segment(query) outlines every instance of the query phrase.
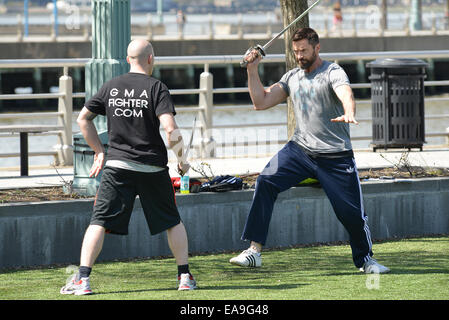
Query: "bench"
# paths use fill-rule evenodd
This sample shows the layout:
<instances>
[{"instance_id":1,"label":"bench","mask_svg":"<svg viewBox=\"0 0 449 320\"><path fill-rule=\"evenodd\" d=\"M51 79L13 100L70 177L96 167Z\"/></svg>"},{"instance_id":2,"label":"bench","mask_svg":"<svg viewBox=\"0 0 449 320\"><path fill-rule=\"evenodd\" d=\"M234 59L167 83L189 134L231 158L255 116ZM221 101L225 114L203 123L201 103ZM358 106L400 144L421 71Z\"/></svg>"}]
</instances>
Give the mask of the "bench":
<instances>
[{"instance_id":1,"label":"bench","mask_svg":"<svg viewBox=\"0 0 449 320\"><path fill-rule=\"evenodd\" d=\"M20 133L20 154L14 153L8 153L0 154L1 157L11 157L20 156L20 172L21 176L28 176L29 174L28 155L55 155L58 153L54 151L34 152L30 154L28 151L28 133L39 133L55 131L60 131L64 129L64 126L52 125L33 125L29 124L19 125L15 125L8 125L0 126L0 133Z\"/></svg>"}]
</instances>

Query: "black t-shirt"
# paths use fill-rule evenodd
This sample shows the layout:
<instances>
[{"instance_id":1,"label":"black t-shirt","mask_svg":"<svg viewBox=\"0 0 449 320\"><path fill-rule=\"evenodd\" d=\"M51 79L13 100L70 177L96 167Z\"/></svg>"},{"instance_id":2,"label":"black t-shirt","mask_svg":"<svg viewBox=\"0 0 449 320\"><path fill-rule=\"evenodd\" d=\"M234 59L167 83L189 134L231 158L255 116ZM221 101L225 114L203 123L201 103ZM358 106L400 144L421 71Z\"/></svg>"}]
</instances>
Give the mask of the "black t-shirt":
<instances>
[{"instance_id":1,"label":"black t-shirt","mask_svg":"<svg viewBox=\"0 0 449 320\"><path fill-rule=\"evenodd\" d=\"M88 110L96 114L107 115L108 145L107 160L123 160L164 167L168 163L167 150L159 130L160 126L159 115L166 113L176 114L173 102L168 89L162 82L144 74L130 72L126 74L116 77L105 83L102 87L85 105Z\"/></svg>"}]
</instances>

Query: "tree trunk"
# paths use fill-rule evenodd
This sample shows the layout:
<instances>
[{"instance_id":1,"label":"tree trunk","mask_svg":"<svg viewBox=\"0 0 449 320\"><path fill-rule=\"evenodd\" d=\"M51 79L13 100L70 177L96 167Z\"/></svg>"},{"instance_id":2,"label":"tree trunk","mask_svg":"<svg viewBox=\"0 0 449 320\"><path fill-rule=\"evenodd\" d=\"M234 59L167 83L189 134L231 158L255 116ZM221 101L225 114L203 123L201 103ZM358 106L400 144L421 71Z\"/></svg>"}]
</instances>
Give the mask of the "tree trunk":
<instances>
[{"instance_id":1,"label":"tree trunk","mask_svg":"<svg viewBox=\"0 0 449 320\"><path fill-rule=\"evenodd\" d=\"M288 25L303 12L308 8L307 0L280 0L281 10L283 18L283 24L285 28ZM284 34L285 51L286 59L286 70L289 70L297 66L297 63L294 56L292 48L291 37L297 29L309 26L309 17L307 13L301 20L296 23L288 30ZM290 139L293 134L296 124L291 100L292 99L288 98L287 103L288 107L287 118L287 128L288 138Z\"/></svg>"}]
</instances>

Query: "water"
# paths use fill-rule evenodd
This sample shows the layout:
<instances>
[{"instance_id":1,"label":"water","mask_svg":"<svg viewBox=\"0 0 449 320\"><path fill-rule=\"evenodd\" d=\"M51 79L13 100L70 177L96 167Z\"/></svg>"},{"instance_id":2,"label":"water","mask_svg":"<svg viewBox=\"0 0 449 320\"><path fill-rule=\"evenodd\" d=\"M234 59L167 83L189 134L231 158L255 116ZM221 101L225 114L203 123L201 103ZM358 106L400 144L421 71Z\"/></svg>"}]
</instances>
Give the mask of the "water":
<instances>
[{"instance_id":1,"label":"water","mask_svg":"<svg viewBox=\"0 0 449 320\"><path fill-rule=\"evenodd\" d=\"M287 139L287 124L280 126L268 126L241 128L213 129L212 135L218 144L224 142L235 143L267 140L281 141ZM286 107L278 106L264 111L256 111L252 110L215 112L213 118L213 124L218 125L287 122ZM223 148L218 148L216 155L220 157L246 157L256 154L273 154L281 148L284 144L271 144L267 146L263 145L253 146L239 146ZM51 150L58 142L56 136L29 136L29 151L36 151ZM178 126L188 128L181 130L185 143L189 141L194 114L178 112L176 119ZM425 131L429 133L434 132L444 132L449 125L449 118L441 118L434 120L425 120ZM427 102L425 108L426 115L439 114L449 114L449 108L446 101L440 102ZM1 153L12 152L19 152L19 136L0 139ZM359 125L351 125L351 136L372 136L371 122L360 122ZM357 104L357 119L369 118L371 114L371 104ZM53 163L53 157L29 157L30 166L47 165ZM0 158L0 167L20 166L19 158ZM57 120L40 118L29 120L25 123L54 125ZM363 149L370 148L370 140L358 141L353 140L353 149ZM445 137L434 137L426 139L428 145L445 144ZM23 124L25 120L8 121L0 120L0 125L19 123ZM200 142L200 132L196 129L193 144L197 146ZM79 128L76 122L76 114L74 114L72 128L74 133L79 132ZM192 149L189 155L195 158L199 156L196 149ZM168 151L169 157L173 159L172 151ZM165 136L162 131L162 136L165 141Z\"/></svg>"},{"instance_id":2,"label":"water","mask_svg":"<svg viewBox=\"0 0 449 320\"><path fill-rule=\"evenodd\" d=\"M268 139L272 139L277 141L286 139L287 135L287 131L286 126L280 127L272 127L264 128L263 126L259 128L241 128L213 129L211 132L214 139L218 144L225 142L237 142L254 141L259 138ZM221 125L241 123L262 123L287 121L286 107L278 107L266 112L257 112L252 110L244 111L232 111L216 112L213 117L213 123L217 125ZM53 150L53 147L59 143L56 136L37 136L29 135L29 152L36 151ZM226 156L243 155L248 153L273 153L277 151L280 146L274 145L267 149L260 147L256 149L252 147L240 147L228 148L224 151L220 149L217 152L217 156ZM189 141L194 118L194 113L184 113L179 111L182 107L178 107L178 113L175 118L179 127L187 129L181 129L185 145ZM0 153L15 152L19 152L20 148L19 140L19 136L9 137L0 138ZM27 124L40 124L51 125L56 124L56 118L49 119L45 118L38 119L16 120L0 120L0 125ZM48 165L53 162L53 157L41 156L36 157L29 157L29 165ZM20 158L0 158L0 167L20 166ZM193 141L193 145L199 145L201 139L199 127L199 120L197 123ZM74 134L79 132L79 127L76 121L77 113L74 113L72 124L72 129ZM195 148L190 151L190 156L198 156L198 152ZM164 132L160 131L164 141L166 141ZM169 157L174 158L172 151L169 150Z\"/></svg>"}]
</instances>

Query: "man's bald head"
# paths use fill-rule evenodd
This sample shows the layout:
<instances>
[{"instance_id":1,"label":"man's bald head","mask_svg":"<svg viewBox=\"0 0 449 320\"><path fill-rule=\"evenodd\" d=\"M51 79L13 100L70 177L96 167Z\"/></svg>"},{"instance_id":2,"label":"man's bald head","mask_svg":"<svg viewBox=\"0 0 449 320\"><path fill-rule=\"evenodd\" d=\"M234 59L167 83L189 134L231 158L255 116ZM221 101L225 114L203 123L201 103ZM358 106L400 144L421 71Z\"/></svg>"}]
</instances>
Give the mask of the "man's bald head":
<instances>
[{"instance_id":1,"label":"man's bald head","mask_svg":"<svg viewBox=\"0 0 449 320\"><path fill-rule=\"evenodd\" d=\"M154 58L154 52L151 43L146 40L142 39L135 39L130 42L127 49L128 62L131 66L131 68L136 67L140 67L146 69L149 67L152 69ZM151 61L149 58L151 55Z\"/></svg>"}]
</instances>

